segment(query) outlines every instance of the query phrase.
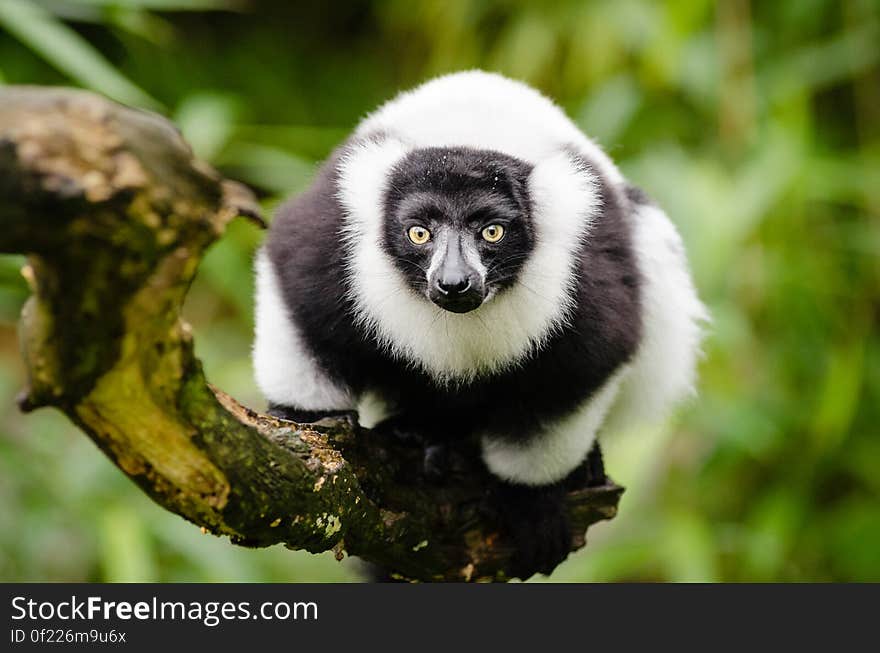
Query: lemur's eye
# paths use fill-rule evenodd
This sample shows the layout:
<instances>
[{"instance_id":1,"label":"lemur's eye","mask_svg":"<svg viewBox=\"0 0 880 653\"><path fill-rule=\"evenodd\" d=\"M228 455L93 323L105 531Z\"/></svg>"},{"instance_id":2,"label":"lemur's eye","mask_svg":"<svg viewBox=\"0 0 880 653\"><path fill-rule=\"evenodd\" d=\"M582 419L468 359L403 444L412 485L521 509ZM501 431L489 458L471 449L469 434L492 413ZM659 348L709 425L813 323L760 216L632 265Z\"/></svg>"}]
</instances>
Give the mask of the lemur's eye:
<instances>
[{"instance_id":1,"label":"lemur's eye","mask_svg":"<svg viewBox=\"0 0 880 653\"><path fill-rule=\"evenodd\" d=\"M407 233L410 240L417 245L424 245L431 237L430 231L421 226L413 226L409 228Z\"/></svg>"},{"instance_id":2,"label":"lemur's eye","mask_svg":"<svg viewBox=\"0 0 880 653\"><path fill-rule=\"evenodd\" d=\"M488 243L497 243L504 237L504 227L498 224L494 224L485 227L482 231L482 236Z\"/></svg>"}]
</instances>

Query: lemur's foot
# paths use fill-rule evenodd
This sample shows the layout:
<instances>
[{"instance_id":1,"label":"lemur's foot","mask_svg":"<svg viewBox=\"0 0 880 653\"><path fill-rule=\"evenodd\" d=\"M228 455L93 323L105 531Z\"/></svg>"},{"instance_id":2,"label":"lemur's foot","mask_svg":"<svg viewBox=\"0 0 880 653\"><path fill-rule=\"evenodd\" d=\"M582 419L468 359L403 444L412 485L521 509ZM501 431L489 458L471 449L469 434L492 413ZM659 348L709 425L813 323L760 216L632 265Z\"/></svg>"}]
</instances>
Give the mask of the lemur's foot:
<instances>
[{"instance_id":1,"label":"lemur's foot","mask_svg":"<svg viewBox=\"0 0 880 653\"><path fill-rule=\"evenodd\" d=\"M515 551L510 568L510 576L525 580L536 573L548 575L569 555L572 543L571 527L567 513L564 508L564 491L561 485L534 487L501 483L498 492L498 508L504 533L511 539Z\"/></svg>"},{"instance_id":2,"label":"lemur's foot","mask_svg":"<svg viewBox=\"0 0 880 653\"><path fill-rule=\"evenodd\" d=\"M274 417L302 424L313 423L325 418L347 419L357 425L358 417L357 411L335 410L305 410L283 405L270 403L267 410L267 414Z\"/></svg>"}]
</instances>

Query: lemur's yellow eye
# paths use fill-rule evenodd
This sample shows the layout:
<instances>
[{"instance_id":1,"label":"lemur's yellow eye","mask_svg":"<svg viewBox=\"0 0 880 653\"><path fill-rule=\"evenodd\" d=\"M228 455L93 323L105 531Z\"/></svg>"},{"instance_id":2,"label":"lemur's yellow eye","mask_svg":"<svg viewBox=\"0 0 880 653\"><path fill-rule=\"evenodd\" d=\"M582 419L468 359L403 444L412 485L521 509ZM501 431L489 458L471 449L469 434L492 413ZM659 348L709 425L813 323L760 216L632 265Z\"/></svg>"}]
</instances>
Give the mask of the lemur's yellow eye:
<instances>
[{"instance_id":1,"label":"lemur's yellow eye","mask_svg":"<svg viewBox=\"0 0 880 653\"><path fill-rule=\"evenodd\" d=\"M423 227L419 226L413 226L408 229L408 237L415 245L424 245L431 237L430 231Z\"/></svg>"},{"instance_id":2,"label":"lemur's yellow eye","mask_svg":"<svg viewBox=\"0 0 880 653\"><path fill-rule=\"evenodd\" d=\"M482 231L482 236L488 243L497 243L504 237L504 227L498 224L494 224L485 227Z\"/></svg>"}]
</instances>

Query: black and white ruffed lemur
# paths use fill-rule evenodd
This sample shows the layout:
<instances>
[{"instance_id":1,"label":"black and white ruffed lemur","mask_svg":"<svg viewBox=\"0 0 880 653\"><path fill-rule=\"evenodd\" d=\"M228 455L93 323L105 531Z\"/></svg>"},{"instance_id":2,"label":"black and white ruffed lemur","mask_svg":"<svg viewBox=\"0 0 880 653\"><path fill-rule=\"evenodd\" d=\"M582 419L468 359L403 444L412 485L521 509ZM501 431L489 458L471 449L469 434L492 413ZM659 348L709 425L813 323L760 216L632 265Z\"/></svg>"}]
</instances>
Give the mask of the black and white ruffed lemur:
<instances>
[{"instance_id":1,"label":"black and white ruffed lemur","mask_svg":"<svg viewBox=\"0 0 880 653\"><path fill-rule=\"evenodd\" d=\"M573 124L556 105L530 87L495 74L474 71L442 76L395 98L367 117L319 170L310 188L281 207L257 259L256 337L253 352L256 380L275 415L302 422L357 410L365 427L388 419L428 442L467 428L490 472L499 479L499 511L517 550L513 574L549 573L567 554L572 538L562 505L562 482L583 465L600 428L605 435L640 420L660 418L692 391L705 310L693 286L680 236L663 211L627 182L605 153Z\"/></svg>"}]
</instances>

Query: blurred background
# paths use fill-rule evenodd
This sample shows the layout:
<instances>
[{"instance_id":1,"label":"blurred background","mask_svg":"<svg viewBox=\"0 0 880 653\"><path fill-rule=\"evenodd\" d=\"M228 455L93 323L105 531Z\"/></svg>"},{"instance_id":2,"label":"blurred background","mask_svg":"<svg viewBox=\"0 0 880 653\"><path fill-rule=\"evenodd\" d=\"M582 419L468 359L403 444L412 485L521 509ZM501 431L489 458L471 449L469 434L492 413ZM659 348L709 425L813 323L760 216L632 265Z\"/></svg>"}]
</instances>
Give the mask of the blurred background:
<instances>
[{"instance_id":1,"label":"blurred background","mask_svg":"<svg viewBox=\"0 0 880 653\"><path fill-rule=\"evenodd\" d=\"M518 2L506 0L291 2L204 0L0 0L0 84L78 85L173 118L200 156L259 191L267 210L307 185L316 165L364 114L395 93L440 73L475 67L495 70L531 83L558 101L583 129L602 144L630 178L664 206L685 237L697 284L714 317L701 368L701 395L662 428L605 439L606 466L627 489L618 518L591 529L588 546L559 568L551 581L880 581L880 55L880 5L875 0L677 1ZM153 505L59 414L47 409L22 417L13 403L24 377L16 342L16 318L26 294L18 257L0 257L0 580L213 581L336 581L356 579L354 565L278 548L254 551L233 547ZM251 379L252 279L250 259L263 234L242 219L210 250L185 309L210 379L251 406L264 407Z\"/></svg>"}]
</instances>

